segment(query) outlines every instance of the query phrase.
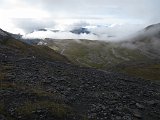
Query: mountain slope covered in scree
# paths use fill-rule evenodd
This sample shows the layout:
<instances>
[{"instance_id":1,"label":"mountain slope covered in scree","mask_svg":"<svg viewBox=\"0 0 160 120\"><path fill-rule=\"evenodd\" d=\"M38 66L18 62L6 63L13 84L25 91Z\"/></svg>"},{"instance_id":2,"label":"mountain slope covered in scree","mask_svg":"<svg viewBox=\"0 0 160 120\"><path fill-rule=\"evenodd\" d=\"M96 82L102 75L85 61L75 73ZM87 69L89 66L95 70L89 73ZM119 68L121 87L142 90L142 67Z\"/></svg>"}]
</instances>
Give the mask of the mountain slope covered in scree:
<instances>
[{"instance_id":1,"label":"mountain slope covered in scree","mask_svg":"<svg viewBox=\"0 0 160 120\"><path fill-rule=\"evenodd\" d=\"M37 46L32 46L18 41L10 36L6 38L0 38L0 100L0 119L5 120L54 120L100 120L124 120L129 119L160 120L160 86L159 84L144 80L140 78L130 77L124 74L117 73L98 70L92 68L80 67L69 63L67 59L63 56L51 50L52 54L52 59L44 54L39 54L37 53L45 48L39 47L37 52Z\"/></svg>"}]
</instances>

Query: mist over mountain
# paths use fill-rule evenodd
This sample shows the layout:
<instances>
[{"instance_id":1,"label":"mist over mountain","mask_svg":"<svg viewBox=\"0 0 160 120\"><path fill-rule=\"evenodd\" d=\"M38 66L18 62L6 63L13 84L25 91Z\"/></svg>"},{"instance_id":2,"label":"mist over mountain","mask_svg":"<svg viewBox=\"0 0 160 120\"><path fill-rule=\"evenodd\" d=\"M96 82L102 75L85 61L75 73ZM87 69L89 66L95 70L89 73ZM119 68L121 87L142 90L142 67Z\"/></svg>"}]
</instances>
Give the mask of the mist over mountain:
<instances>
[{"instance_id":1,"label":"mist over mountain","mask_svg":"<svg viewBox=\"0 0 160 120\"><path fill-rule=\"evenodd\" d=\"M87 34L90 34L90 30L89 32L86 28L77 28L79 29L74 29L69 32L71 32L77 34L85 34L83 33Z\"/></svg>"},{"instance_id":2,"label":"mist over mountain","mask_svg":"<svg viewBox=\"0 0 160 120\"><path fill-rule=\"evenodd\" d=\"M8 34L1 29L0 30L0 38L3 38L8 36Z\"/></svg>"},{"instance_id":3,"label":"mist over mountain","mask_svg":"<svg viewBox=\"0 0 160 120\"><path fill-rule=\"evenodd\" d=\"M159 36L160 28L159 24L154 24L140 30L137 32L133 33L129 36L127 37L123 37L123 39L112 39L116 36L106 36L111 39L109 40L94 40L84 39L80 37L79 38L61 39L49 37L44 39L39 39L35 44L48 46L61 54L65 55L66 56L73 62L79 65L93 67L101 69L107 69L111 67L124 62L141 61L145 61L149 60L158 59L160 58L160 38ZM81 34L74 33L75 36L89 35L85 33L79 33ZM34 41L34 39L28 40L23 39L27 42L32 41L30 42ZM96 29L100 28L105 26L97 26L96 25ZM110 26L106 26L104 27L108 29L109 27ZM92 35L97 36L97 33ZM89 26L88 29L84 29L89 31ZM91 33L88 34L91 35ZM82 29L77 29L80 30ZM77 31L80 32L82 31Z\"/></svg>"},{"instance_id":4,"label":"mist over mountain","mask_svg":"<svg viewBox=\"0 0 160 120\"><path fill-rule=\"evenodd\" d=\"M157 43L159 39L159 30L158 24L147 27L141 31L143 34L139 33L136 37L134 36L132 40L128 41L110 42L93 40L57 39L48 38L44 39L21 39L12 34L0 29L0 91L4 94L0 94L1 99L0 108L0 119L12 118L24 120L33 120L37 119L48 120L52 119L63 120L83 120L87 118L88 120L97 119L113 119L118 120L120 114L124 118L135 119L139 118L151 120L159 120L160 115L159 102L160 100L159 95L160 89L159 85L160 63L159 47L154 47L160 44L153 44L156 37ZM43 28L40 32L46 32ZM122 109L117 109L120 105ZM152 30L152 34L147 34L148 32L151 33Z\"/></svg>"},{"instance_id":5,"label":"mist over mountain","mask_svg":"<svg viewBox=\"0 0 160 120\"><path fill-rule=\"evenodd\" d=\"M121 43L122 47L123 45L127 47L128 45L128 48L138 49L143 52L152 56L153 55L155 57L159 58L160 54L160 48L159 50L160 46L160 24L158 23L156 24L155 24L148 26L136 33L132 36L129 39L129 40L122 41Z\"/></svg>"},{"instance_id":6,"label":"mist over mountain","mask_svg":"<svg viewBox=\"0 0 160 120\"><path fill-rule=\"evenodd\" d=\"M24 35L23 36L24 39L34 39L32 38L41 39L49 38L56 39L82 39L95 40L112 41L118 41L123 40L135 33L143 28L143 25L133 25L127 24L122 25L118 24L104 25L86 25L83 24L79 25L75 25L67 26L63 29L50 29L44 28L44 29L40 30L39 29L32 31L34 32L27 33ZM43 30L45 29L45 31Z\"/></svg>"},{"instance_id":7,"label":"mist over mountain","mask_svg":"<svg viewBox=\"0 0 160 120\"><path fill-rule=\"evenodd\" d=\"M0 120L160 120L160 0L0 0Z\"/></svg>"}]
</instances>

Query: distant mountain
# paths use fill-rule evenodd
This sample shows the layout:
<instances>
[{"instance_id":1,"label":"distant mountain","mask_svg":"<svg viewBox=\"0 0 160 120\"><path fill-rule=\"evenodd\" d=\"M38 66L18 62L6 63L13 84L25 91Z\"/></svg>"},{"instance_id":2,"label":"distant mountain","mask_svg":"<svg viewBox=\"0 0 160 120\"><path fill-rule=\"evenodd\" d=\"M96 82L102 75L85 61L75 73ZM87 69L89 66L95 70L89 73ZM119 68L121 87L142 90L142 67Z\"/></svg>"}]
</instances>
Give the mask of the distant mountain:
<instances>
[{"instance_id":1,"label":"distant mountain","mask_svg":"<svg viewBox=\"0 0 160 120\"><path fill-rule=\"evenodd\" d=\"M60 32L60 30L50 30L53 32Z\"/></svg>"},{"instance_id":2,"label":"distant mountain","mask_svg":"<svg viewBox=\"0 0 160 120\"><path fill-rule=\"evenodd\" d=\"M37 29L39 30L35 30L38 31L47 31L47 29Z\"/></svg>"},{"instance_id":3,"label":"distant mountain","mask_svg":"<svg viewBox=\"0 0 160 120\"><path fill-rule=\"evenodd\" d=\"M36 29L32 31L31 31L28 33L26 34L35 33L33 32L43 31L44 32L48 30L44 28L39 28L41 29Z\"/></svg>"},{"instance_id":4,"label":"distant mountain","mask_svg":"<svg viewBox=\"0 0 160 120\"><path fill-rule=\"evenodd\" d=\"M75 34L84 34L84 33L88 34L92 33L86 28L77 28L70 31L71 32Z\"/></svg>"}]
</instances>

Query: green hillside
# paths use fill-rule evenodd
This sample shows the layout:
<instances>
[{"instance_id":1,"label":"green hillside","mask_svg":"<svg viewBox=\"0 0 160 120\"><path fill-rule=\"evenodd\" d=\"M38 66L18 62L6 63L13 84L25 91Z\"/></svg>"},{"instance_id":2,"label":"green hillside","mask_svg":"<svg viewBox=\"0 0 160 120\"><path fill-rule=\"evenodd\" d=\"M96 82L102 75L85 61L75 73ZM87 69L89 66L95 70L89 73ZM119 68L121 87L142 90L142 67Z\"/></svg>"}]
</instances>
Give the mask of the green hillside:
<instances>
[{"instance_id":1,"label":"green hillside","mask_svg":"<svg viewBox=\"0 0 160 120\"><path fill-rule=\"evenodd\" d=\"M24 56L33 57L38 57L45 60L49 60L49 61L51 60L65 62L69 62L69 61L65 56L61 55L53 50L46 46L40 45L29 45L25 43L10 37L10 38L3 40L0 41L0 45L2 45L8 48L9 49L13 49L13 51L17 52L18 55L19 53Z\"/></svg>"},{"instance_id":2,"label":"green hillside","mask_svg":"<svg viewBox=\"0 0 160 120\"><path fill-rule=\"evenodd\" d=\"M146 56L140 51L136 49L131 49L126 47L122 47L118 44L120 43L109 43L101 41L80 40L55 40L50 43L48 43L48 46L53 49L64 55L68 57L68 59L75 63L75 64L79 64L83 66L93 67L101 69L106 69L112 66L120 63L125 61L142 60L147 58L147 56Z\"/></svg>"},{"instance_id":3,"label":"green hillside","mask_svg":"<svg viewBox=\"0 0 160 120\"><path fill-rule=\"evenodd\" d=\"M140 77L144 79L157 81L157 79L159 83L160 77L160 60L153 60L147 61L147 60L145 61L137 61L125 63L120 63L122 64L116 65L116 66L112 68L112 72L113 71L124 73L135 77Z\"/></svg>"}]
</instances>

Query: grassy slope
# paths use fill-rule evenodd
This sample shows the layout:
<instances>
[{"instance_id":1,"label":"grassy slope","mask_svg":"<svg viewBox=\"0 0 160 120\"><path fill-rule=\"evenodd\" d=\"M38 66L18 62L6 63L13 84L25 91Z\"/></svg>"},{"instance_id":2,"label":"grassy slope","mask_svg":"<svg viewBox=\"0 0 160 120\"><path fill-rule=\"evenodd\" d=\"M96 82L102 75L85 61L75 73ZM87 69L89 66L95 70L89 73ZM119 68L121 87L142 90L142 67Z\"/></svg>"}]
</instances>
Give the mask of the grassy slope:
<instances>
[{"instance_id":1,"label":"grassy slope","mask_svg":"<svg viewBox=\"0 0 160 120\"><path fill-rule=\"evenodd\" d=\"M63 40L59 41L56 41L53 43L49 45L49 47L58 51L59 52L63 51L63 54L69 58L72 62L85 66L95 67L96 68L105 69L114 65L125 61L129 61L139 59L137 60L142 60L146 58L146 56L142 54L137 50L135 50L123 47L119 47L116 43L108 43L97 41L82 40L79 42L72 40Z\"/></svg>"},{"instance_id":2,"label":"grassy slope","mask_svg":"<svg viewBox=\"0 0 160 120\"><path fill-rule=\"evenodd\" d=\"M3 40L0 44L2 44L13 49L18 50L18 52L19 52L24 55L29 56L34 56L39 57L46 60L60 61L63 62L69 62L69 61L65 56L61 55L53 50L46 46L32 46L17 40L13 39L7 39Z\"/></svg>"},{"instance_id":3,"label":"grassy slope","mask_svg":"<svg viewBox=\"0 0 160 120\"><path fill-rule=\"evenodd\" d=\"M151 64L151 61L147 63L142 63L140 64L138 63L134 65L130 64L131 65L118 66L113 70L115 71L122 72L136 77L140 77L144 79L153 80L160 80L160 61L159 63L155 63L154 60Z\"/></svg>"},{"instance_id":4,"label":"grassy slope","mask_svg":"<svg viewBox=\"0 0 160 120\"><path fill-rule=\"evenodd\" d=\"M79 65L93 67L100 69L109 69L116 65L127 62L130 63L127 65L119 68L115 68L114 71L119 72L124 72L124 73L138 77L141 77L145 79L158 80L160 80L159 73L160 75L160 64L155 62L148 57L148 53L146 56L144 53L137 49L128 49L130 48L120 46L116 43L106 43L101 41L97 41L81 40L81 42L79 42L71 40L63 40L59 41L56 41L48 46L51 48L56 50L60 53L64 48L63 54L69 58L70 60L76 64L81 64ZM132 63L135 63L139 61L143 61L141 62L146 64L137 64L133 66ZM147 61L150 61L151 64L148 64ZM146 45L141 47L141 48L145 48ZM140 43L135 43L138 44Z\"/></svg>"}]
</instances>

